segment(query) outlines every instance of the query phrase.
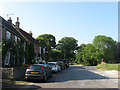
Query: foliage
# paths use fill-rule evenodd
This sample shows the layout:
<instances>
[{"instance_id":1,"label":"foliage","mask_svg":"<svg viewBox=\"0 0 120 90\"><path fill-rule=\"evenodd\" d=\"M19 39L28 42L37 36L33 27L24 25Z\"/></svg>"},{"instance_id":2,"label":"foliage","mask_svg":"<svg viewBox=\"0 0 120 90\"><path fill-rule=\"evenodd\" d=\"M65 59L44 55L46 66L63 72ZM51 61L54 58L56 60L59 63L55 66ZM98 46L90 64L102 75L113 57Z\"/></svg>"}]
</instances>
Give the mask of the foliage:
<instances>
[{"instance_id":1,"label":"foliage","mask_svg":"<svg viewBox=\"0 0 120 90\"><path fill-rule=\"evenodd\" d=\"M103 35L99 35L95 37L93 43L93 44L97 50L97 54L99 58L104 59L104 61L108 63L109 62L114 62L115 54L116 56L117 52L116 41L114 41L111 37L101 36Z\"/></svg>"},{"instance_id":2,"label":"foliage","mask_svg":"<svg viewBox=\"0 0 120 90\"><path fill-rule=\"evenodd\" d=\"M49 59L52 61L57 61L59 59L63 59L61 57L62 53L61 50L56 50L58 49L54 50L51 50L49 53Z\"/></svg>"},{"instance_id":3,"label":"foliage","mask_svg":"<svg viewBox=\"0 0 120 90\"><path fill-rule=\"evenodd\" d=\"M34 47L34 44L30 43L27 41L26 44L26 48L25 52L26 50L25 55L26 59L26 63L30 64L33 63L32 61L36 55Z\"/></svg>"},{"instance_id":4,"label":"foliage","mask_svg":"<svg viewBox=\"0 0 120 90\"><path fill-rule=\"evenodd\" d=\"M2 65L4 65L4 61L7 53L8 51L11 55L12 62L11 60L11 65L14 65L14 59L15 57L15 61L16 65L21 65L23 61L24 53L23 47L22 43L16 43L16 42L12 40L8 40L6 41L4 40L2 44L3 48L2 49Z\"/></svg>"},{"instance_id":5,"label":"foliage","mask_svg":"<svg viewBox=\"0 0 120 90\"><path fill-rule=\"evenodd\" d=\"M85 65L97 65L96 52L96 51L95 47L91 44L86 44L88 45L81 44L80 48L78 49L78 53L76 55L76 61L79 65L81 63Z\"/></svg>"},{"instance_id":6,"label":"foliage","mask_svg":"<svg viewBox=\"0 0 120 90\"><path fill-rule=\"evenodd\" d=\"M55 37L53 35L49 34L42 34L44 35L40 35L35 39L39 41L39 43L42 47L46 47L49 52L53 46L54 49L56 45Z\"/></svg>"},{"instance_id":7,"label":"foliage","mask_svg":"<svg viewBox=\"0 0 120 90\"><path fill-rule=\"evenodd\" d=\"M74 58L75 60L75 55L74 51L76 50L78 45L77 42L78 42L75 38L71 37L66 37L62 38L62 39L58 41L57 48L59 50L61 50L62 54L62 58L67 59Z\"/></svg>"}]
</instances>

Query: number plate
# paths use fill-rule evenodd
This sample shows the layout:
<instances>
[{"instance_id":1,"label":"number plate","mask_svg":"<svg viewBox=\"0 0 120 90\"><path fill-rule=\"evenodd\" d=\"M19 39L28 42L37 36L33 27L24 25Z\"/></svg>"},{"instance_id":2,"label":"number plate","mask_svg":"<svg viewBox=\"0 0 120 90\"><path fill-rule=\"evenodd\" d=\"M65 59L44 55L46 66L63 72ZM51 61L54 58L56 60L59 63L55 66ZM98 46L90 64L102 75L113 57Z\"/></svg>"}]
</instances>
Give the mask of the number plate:
<instances>
[{"instance_id":1,"label":"number plate","mask_svg":"<svg viewBox=\"0 0 120 90\"><path fill-rule=\"evenodd\" d=\"M31 74L38 74L38 72L31 72Z\"/></svg>"}]
</instances>

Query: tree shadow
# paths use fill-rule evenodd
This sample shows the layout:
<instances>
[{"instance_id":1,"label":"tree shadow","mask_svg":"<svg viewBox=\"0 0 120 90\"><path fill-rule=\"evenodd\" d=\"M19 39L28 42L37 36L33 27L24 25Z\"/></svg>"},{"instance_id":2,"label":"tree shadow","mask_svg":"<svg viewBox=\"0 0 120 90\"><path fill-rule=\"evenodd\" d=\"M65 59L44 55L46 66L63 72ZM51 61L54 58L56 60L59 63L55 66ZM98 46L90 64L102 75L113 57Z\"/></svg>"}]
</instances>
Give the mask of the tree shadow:
<instances>
[{"instance_id":1,"label":"tree shadow","mask_svg":"<svg viewBox=\"0 0 120 90\"><path fill-rule=\"evenodd\" d=\"M64 82L72 80L92 80L107 79L114 79L116 78L111 78L97 74L90 71L88 70L96 70L95 67L91 67L87 66L86 68L84 67L76 66L72 66L68 68L68 69L57 75L54 75L54 77L48 80L48 83L55 82Z\"/></svg>"}]
</instances>

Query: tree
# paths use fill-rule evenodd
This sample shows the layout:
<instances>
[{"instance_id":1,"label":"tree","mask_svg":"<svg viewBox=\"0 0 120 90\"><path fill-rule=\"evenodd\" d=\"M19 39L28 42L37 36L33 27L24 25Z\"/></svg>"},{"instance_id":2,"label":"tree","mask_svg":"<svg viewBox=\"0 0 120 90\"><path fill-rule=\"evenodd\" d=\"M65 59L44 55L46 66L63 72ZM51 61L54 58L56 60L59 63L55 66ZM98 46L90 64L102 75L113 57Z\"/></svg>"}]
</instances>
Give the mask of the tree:
<instances>
[{"instance_id":1,"label":"tree","mask_svg":"<svg viewBox=\"0 0 120 90\"><path fill-rule=\"evenodd\" d=\"M96 59L96 50L95 47L91 44L84 45L85 46L81 45L80 47L82 48L79 48L78 53L76 54L76 61L77 61L77 63L81 63L85 65L97 65L97 59ZM83 46L83 47L82 47Z\"/></svg>"},{"instance_id":2,"label":"tree","mask_svg":"<svg viewBox=\"0 0 120 90\"><path fill-rule=\"evenodd\" d=\"M61 50L60 50L54 49L56 50L51 50L49 53L49 57L50 61L58 61L58 59L62 59L61 56L62 55Z\"/></svg>"},{"instance_id":3,"label":"tree","mask_svg":"<svg viewBox=\"0 0 120 90\"><path fill-rule=\"evenodd\" d=\"M51 48L55 48L56 45L55 36L54 36L50 34L42 34L44 35L40 35L35 39L39 41L39 43L42 47L46 47L49 52L51 50Z\"/></svg>"},{"instance_id":4,"label":"tree","mask_svg":"<svg viewBox=\"0 0 120 90\"><path fill-rule=\"evenodd\" d=\"M114 41L111 37L107 37L102 35L99 35L95 37L93 43L93 44L97 50L98 57L102 59L104 59L104 61L108 62L106 63L110 62L114 62L114 59L117 52L116 51L116 47L117 49L116 45L116 41Z\"/></svg>"},{"instance_id":5,"label":"tree","mask_svg":"<svg viewBox=\"0 0 120 90\"><path fill-rule=\"evenodd\" d=\"M62 51L62 58L65 59L75 59L75 55L74 51L76 50L78 45L77 42L78 42L75 38L71 37L66 37L62 38L62 39L58 41L57 48L57 49Z\"/></svg>"},{"instance_id":6,"label":"tree","mask_svg":"<svg viewBox=\"0 0 120 90\"><path fill-rule=\"evenodd\" d=\"M76 54L76 58L75 62L79 64L82 63L83 63L82 57L84 48L85 47L87 46L83 43L82 45L81 43L80 47L79 45L77 49L78 49Z\"/></svg>"}]
</instances>

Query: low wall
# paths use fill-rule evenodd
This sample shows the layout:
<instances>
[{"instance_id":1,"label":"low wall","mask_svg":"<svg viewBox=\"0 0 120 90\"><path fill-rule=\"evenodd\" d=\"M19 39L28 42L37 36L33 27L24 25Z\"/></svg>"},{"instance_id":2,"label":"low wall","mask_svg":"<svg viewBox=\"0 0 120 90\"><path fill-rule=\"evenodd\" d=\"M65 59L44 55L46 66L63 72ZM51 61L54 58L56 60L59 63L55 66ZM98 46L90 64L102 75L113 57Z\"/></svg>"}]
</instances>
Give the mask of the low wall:
<instances>
[{"instance_id":1,"label":"low wall","mask_svg":"<svg viewBox=\"0 0 120 90\"><path fill-rule=\"evenodd\" d=\"M24 78L26 68L24 67L12 67L10 68L2 68L2 79L15 79Z\"/></svg>"},{"instance_id":2,"label":"low wall","mask_svg":"<svg viewBox=\"0 0 120 90\"><path fill-rule=\"evenodd\" d=\"M14 74L13 75L14 79L24 78L25 76L25 74L26 68L22 67L18 67L14 68Z\"/></svg>"}]
</instances>

